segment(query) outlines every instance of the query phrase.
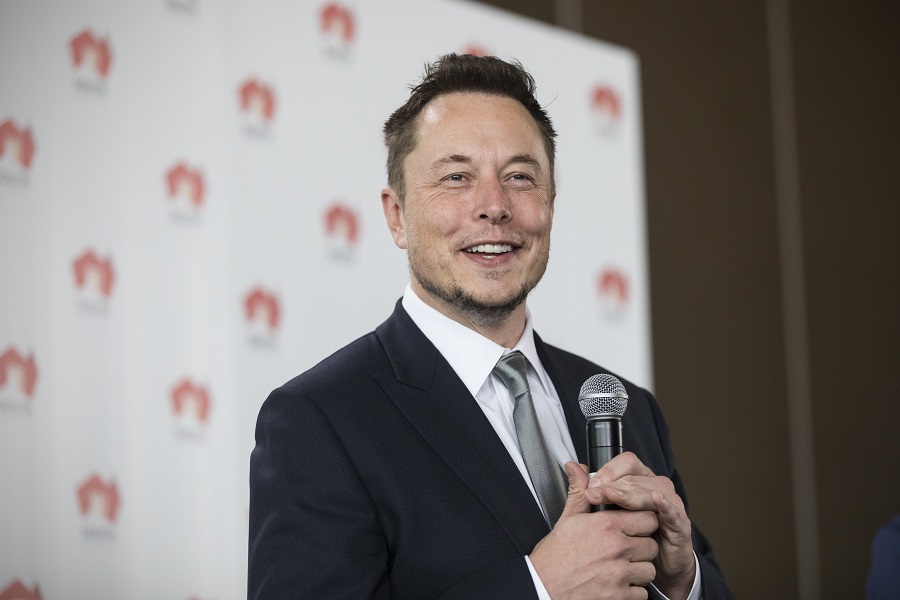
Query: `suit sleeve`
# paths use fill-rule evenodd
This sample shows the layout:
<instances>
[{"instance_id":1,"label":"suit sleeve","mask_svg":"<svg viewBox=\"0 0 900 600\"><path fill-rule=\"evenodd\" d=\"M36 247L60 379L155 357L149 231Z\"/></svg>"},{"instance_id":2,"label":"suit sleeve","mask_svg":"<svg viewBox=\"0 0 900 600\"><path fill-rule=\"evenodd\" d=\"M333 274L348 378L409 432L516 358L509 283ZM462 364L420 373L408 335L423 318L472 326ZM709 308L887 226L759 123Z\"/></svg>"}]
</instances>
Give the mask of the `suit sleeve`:
<instances>
[{"instance_id":1,"label":"suit sleeve","mask_svg":"<svg viewBox=\"0 0 900 600\"><path fill-rule=\"evenodd\" d=\"M263 405L257 423L255 448L251 455L250 474L250 498L248 599L316 598L379 599L388 598L388 553L375 510L344 448L319 407L301 397L275 390Z\"/></svg>"}]
</instances>

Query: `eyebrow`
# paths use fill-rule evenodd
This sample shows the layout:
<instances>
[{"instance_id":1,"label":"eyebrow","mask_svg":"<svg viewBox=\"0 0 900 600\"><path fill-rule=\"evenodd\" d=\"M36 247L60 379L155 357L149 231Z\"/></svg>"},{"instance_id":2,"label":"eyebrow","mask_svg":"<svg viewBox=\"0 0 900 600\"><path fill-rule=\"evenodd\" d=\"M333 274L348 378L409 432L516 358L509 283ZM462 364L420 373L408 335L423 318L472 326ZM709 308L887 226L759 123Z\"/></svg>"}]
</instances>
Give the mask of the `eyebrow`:
<instances>
[{"instance_id":1,"label":"eyebrow","mask_svg":"<svg viewBox=\"0 0 900 600\"><path fill-rule=\"evenodd\" d=\"M460 163L467 164L473 164L474 162L472 158L468 156L459 154L451 154L437 160L432 163L432 168L436 168L444 165ZM503 166L507 166L518 163L523 163L531 166L539 172L542 172L540 162L535 158L528 154L518 154L509 158Z\"/></svg>"},{"instance_id":2,"label":"eyebrow","mask_svg":"<svg viewBox=\"0 0 900 600\"><path fill-rule=\"evenodd\" d=\"M432 168L434 168L449 164L461 163L468 164L474 163L470 157L464 155L456 154L451 154L443 157L437 160L432 163Z\"/></svg>"}]
</instances>

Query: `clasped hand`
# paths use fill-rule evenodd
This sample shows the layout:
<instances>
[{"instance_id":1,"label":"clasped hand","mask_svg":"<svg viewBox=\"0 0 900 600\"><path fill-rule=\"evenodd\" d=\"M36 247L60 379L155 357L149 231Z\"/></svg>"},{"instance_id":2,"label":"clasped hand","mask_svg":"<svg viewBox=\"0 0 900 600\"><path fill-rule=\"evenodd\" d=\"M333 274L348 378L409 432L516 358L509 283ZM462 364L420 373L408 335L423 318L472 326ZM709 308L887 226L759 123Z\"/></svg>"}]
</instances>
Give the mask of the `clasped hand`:
<instances>
[{"instance_id":1,"label":"clasped hand","mask_svg":"<svg viewBox=\"0 0 900 600\"><path fill-rule=\"evenodd\" d=\"M632 453L627 452L614 458L589 479L586 466L570 462L564 466L569 479L568 497L564 512L551 532L539 542L529 557L542 582L553 600L644 599L648 597L644 586L652 583L672 600L686 598L693 582L695 571L690 521L670 479L656 475ZM624 509L590 513L591 504L615 504Z\"/></svg>"}]
</instances>

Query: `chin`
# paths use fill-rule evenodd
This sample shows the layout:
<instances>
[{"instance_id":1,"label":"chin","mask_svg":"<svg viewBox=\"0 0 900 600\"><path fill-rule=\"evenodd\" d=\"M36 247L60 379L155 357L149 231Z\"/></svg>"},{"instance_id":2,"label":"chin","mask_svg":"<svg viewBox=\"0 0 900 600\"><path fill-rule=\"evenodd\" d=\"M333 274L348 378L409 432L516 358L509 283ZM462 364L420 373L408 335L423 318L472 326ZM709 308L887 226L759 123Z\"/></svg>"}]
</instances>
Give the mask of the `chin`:
<instances>
[{"instance_id":1,"label":"chin","mask_svg":"<svg viewBox=\"0 0 900 600\"><path fill-rule=\"evenodd\" d=\"M534 285L523 284L519 289L488 297L480 296L457 285L446 288L442 288L427 280L419 279L420 284L428 293L437 298L449 307L465 315L471 320L484 325L493 325L502 323L508 316L524 302Z\"/></svg>"}]
</instances>

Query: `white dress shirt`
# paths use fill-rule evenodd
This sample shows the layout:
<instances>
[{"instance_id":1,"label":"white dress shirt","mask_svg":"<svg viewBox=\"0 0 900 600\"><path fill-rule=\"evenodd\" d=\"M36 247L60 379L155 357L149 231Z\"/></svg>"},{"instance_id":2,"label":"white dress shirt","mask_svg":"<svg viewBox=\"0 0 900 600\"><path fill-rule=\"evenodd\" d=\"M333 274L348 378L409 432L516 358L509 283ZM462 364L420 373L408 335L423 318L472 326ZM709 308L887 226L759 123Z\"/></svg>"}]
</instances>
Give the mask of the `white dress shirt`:
<instances>
[{"instance_id":1,"label":"white dress shirt","mask_svg":"<svg viewBox=\"0 0 900 600\"><path fill-rule=\"evenodd\" d=\"M422 301L408 284L403 297L402 305L413 321L444 357L475 399L513 460L531 491L536 503L540 504L520 451L513 419L514 401L499 378L491 373L502 355L518 350L528 359L527 380L542 433L549 452L561 466L570 461L578 462L558 395L537 354L534 340L531 314L526 307L526 325L522 336L513 348L507 349L458 322L447 317ZM539 600L551 600L527 555L526 562L537 589ZM699 564L695 557L696 571L694 585L688 600L699 600L700 580ZM667 598L653 588L660 599Z\"/></svg>"}]
</instances>

